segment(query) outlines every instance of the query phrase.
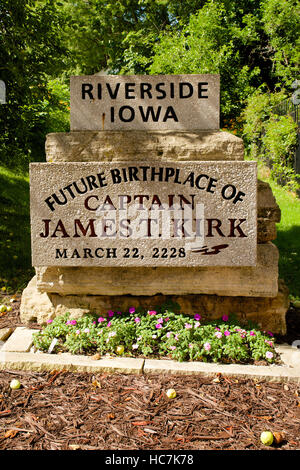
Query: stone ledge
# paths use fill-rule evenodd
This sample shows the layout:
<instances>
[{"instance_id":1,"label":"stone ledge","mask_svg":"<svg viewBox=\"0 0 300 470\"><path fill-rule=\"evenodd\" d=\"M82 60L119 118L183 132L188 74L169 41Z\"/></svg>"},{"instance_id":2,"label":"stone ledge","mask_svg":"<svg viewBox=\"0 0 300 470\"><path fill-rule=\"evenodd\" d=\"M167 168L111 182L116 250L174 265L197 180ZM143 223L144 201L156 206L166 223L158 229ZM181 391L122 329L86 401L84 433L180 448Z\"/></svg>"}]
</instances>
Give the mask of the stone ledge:
<instances>
[{"instance_id":1,"label":"stone ledge","mask_svg":"<svg viewBox=\"0 0 300 470\"><path fill-rule=\"evenodd\" d=\"M195 362L180 362L168 360L116 357L107 358L105 357L95 360L88 356L74 355L68 353L58 354L54 354L19 352L4 351L0 349L0 370L31 370L40 372L44 371L59 370L64 370L72 372L101 372L116 373L139 374L170 374L197 375L209 377L218 374L239 378L247 378L277 382L287 382L292 381L300 384L300 352L288 345L281 345L276 348L283 361L283 365L260 366L250 365L209 363ZM26 330L22 329L22 334L28 336L34 330Z\"/></svg>"},{"instance_id":2,"label":"stone ledge","mask_svg":"<svg viewBox=\"0 0 300 470\"><path fill-rule=\"evenodd\" d=\"M161 162L168 160L182 161L203 160L209 161L224 160L244 160L244 141L230 133L221 131L196 131L192 132L176 131L72 131L68 133L51 133L47 135L45 147L47 162L77 162L100 161L127 161L133 158L137 162L145 159L157 160Z\"/></svg>"},{"instance_id":3,"label":"stone ledge","mask_svg":"<svg viewBox=\"0 0 300 470\"><path fill-rule=\"evenodd\" d=\"M55 355L39 353L6 352L0 351L0 370L31 370L40 372L44 371L59 370L66 370L72 372L99 372L137 374L142 374L144 360L132 358L115 358L109 359L103 358L96 361L84 356L77 356L69 354L61 354Z\"/></svg>"},{"instance_id":4,"label":"stone ledge","mask_svg":"<svg viewBox=\"0 0 300 470\"><path fill-rule=\"evenodd\" d=\"M159 294L168 295L208 294L212 295L258 297L275 297L278 292L278 248L271 242L257 246L257 265L253 267L178 267L171 268L165 267L80 267L36 267L38 291L62 295L101 295L112 296L131 295L150 296Z\"/></svg>"}]
</instances>

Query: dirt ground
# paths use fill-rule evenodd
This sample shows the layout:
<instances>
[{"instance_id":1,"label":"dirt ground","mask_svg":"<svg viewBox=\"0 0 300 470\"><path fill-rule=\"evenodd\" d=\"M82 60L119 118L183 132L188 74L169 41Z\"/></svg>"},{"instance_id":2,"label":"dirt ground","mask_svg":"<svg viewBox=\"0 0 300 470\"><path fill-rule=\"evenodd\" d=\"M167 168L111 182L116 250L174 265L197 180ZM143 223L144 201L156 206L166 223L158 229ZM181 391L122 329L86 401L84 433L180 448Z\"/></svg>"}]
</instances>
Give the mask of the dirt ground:
<instances>
[{"instance_id":1,"label":"dirt ground","mask_svg":"<svg viewBox=\"0 0 300 470\"><path fill-rule=\"evenodd\" d=\"M214 378L205 378L196 376L104 374L75 373L56 371L41 373L26 371L0 371L0 450L190 450L300 450L300 385L239 379L218 375ZM300 312L291 308L287 315L288 332L285 337L277 338L278 341L291 343L300 337ZM12 311L0 316L0 328L22 326L19 316L19 298L17 295ZM260 433L266 430L281 433L281 443L264 446L260 441ZM14 378L19 379L22 387L18 390L10 390L9 383ZM168 399L165 392L170 388L175 388L177 395L175 399Z\"/></svg>"}]
</instances>

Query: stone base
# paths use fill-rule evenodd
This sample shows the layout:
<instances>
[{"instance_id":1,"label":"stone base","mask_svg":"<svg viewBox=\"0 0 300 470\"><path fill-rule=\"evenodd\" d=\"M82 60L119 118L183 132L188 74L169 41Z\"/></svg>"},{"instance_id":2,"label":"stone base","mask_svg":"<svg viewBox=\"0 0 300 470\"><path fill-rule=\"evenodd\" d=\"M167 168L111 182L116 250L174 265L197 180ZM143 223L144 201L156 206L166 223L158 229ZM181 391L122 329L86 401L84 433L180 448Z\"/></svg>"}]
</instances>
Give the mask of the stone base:
<instances>
[{"instance_id":1,"label":"stone base","mask_svg":"<svg viewBox=\"0 0 300 470\"><path fill-rule=\"evenodd\" d=\"M251 267L114 267L36 267L37 281L37 287L40 292L55 293L65 296L74 295L85 295L118 296L122 295L151 296L159 294L167 295L214 294L229 296L276 297L278 290L278 248L271 242L257 246L257 266Z\"/></svg>"},{"instance_id":2,"label":"stone base","mask_svg":"<svg viewBox=\"0 0 300 470\"><path fill-rule=\"evenodd\" d=\"M45 323L47 319L69 312L73 318L78 318L85 314L94 313L104 316L109 309L126 311L131 306L151 309L167 300L173 300L179 304L182 312L189 314L199 313L206 319L214 319L226 314L234 313L239 318L243 320L250 320L258 324L260 328L280 334L285 334L286 330L285 316L289 306L288 291L282 280L279 284L279 289L276 297L268 298L259 297L225 296L201 294L197 295L171 295L140 296L120 295L113 296L103 295L68 295L64 296L54 293L41 293L37 288L35 275L23 292L21 303L21 321L26 324L36 320L39 324Z\"/></svg>"}]
</instances>

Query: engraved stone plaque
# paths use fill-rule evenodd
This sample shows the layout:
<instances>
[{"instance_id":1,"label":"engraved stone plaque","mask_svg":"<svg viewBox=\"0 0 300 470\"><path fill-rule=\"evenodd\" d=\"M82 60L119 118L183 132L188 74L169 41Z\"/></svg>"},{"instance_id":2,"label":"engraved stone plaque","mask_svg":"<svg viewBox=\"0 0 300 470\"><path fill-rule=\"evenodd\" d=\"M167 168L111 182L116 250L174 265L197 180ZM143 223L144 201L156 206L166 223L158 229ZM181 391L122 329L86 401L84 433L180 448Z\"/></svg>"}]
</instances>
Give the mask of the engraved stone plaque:
<instances>
[{"instance_id":1,"label":"engraved stone plaque","mask_svg":"<svg viewBox=\"0 0 300 470\"><path fill-rule=\"evenodd\" d=\"M30 163L30 176L32 259L33 266L233 266L256 266L257 229L257 175L255 162L232 162L228 161L208 162L150 162L115 162L56 163Z\"/></svg>"},{"instance_id":2,"label":"engraved stone plaque","mask_svg":"<svg viewBox=\"0 0 300 470\"><path fill-rule=\"evenodd\" d=\"M203 130L219 130L219 116L220 82L219 75L207 74L203 75L191 74L189 75L141 75L127 76L113 75L73 76L70 80L70 122L71 130Z\"/></svg>"}]
</instances>

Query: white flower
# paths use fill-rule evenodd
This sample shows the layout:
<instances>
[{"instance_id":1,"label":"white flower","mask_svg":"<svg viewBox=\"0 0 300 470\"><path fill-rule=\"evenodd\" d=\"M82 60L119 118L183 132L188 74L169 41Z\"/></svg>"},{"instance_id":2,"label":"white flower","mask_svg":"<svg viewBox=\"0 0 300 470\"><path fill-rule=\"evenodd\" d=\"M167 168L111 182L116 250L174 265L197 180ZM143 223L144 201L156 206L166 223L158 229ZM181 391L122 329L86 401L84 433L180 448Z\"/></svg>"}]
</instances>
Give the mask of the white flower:
<instances>
[{"instance_id":1,"label":"white flower","mask_svg":"<svg viewBox=\"0 0 300 470\"><path fill-rule=\"evenodd\" d=\"M157 338L157 335L153 334L155 335L152 335L153 340L154 339Z\"/></svg>"},{"instance_id":2,"label":"white flower","mask_svg":"<svg viewBox=\"0 0 300 470\"><path fill-rule=\"evenodd\" d=\"M132 347L132 349L136 349L140 346L137 344L133 344Z\"/></svg>"}]
</instances>

